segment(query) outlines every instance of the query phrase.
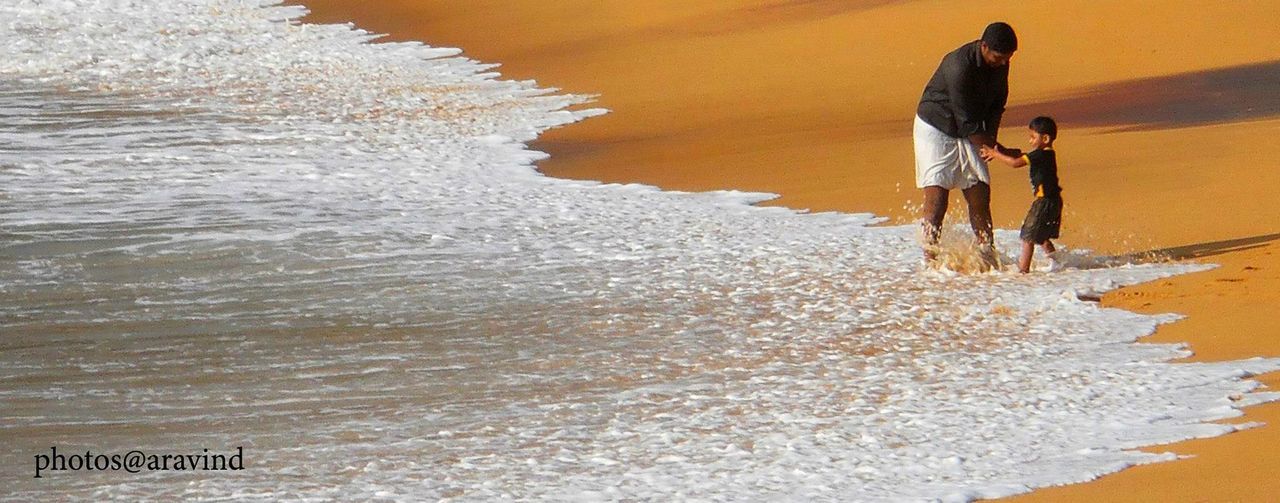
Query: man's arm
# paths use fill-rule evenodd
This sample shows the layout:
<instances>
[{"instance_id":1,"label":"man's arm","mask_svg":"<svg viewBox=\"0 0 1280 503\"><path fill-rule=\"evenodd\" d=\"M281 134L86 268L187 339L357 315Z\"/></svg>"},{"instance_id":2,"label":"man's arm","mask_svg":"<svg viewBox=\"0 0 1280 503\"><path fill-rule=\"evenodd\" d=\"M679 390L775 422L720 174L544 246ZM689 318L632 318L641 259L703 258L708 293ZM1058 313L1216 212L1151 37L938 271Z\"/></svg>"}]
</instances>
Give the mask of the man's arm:
<instances>
[{"instance_id":1,"label":"man's arm","mask_svg":"<svg viewBox=\"0 0 1280 503\"><path fill-rule=\"evenodd\" d=\"M1009 67L1005 67L1001 69L1001 75L996 77L996 99L991 102L991 108L987 109L987 131L991 132L991 142L998 148L1008 154L1012 151L999 144L996 137L996 132L1000 131L1000 120L1005 118L1005 105L1009 100ZM1021 157L1021 151L1014 149L1019 154L1014 157Z\"/></svg>"},{"instance_id":2,"label":"man's arm","mask_svg":"<svg viewBox=\"0 0 1280 503\"><path fill-rule=\"evenodd\" d=\"M973 72L965 58L949 56L943 64L943 74L950 105L958 127L959 136L968 138L973 144L981 146L995 146L995 136L983 121L986 110L981 106L979 93L976 92Z\"/></svg>"},{"instance_id":3,"label":"man's arm","mask_svg":"<svg viewBox=\"0 0 1280 503\"><path fill-rule=\"evenodd\" d=\"M987 131L991 131L994 139L994 135L999 129L1008 99L1008 66L1004 66L995 77L994 99L991 106L986 112L986 121Z\"/></svg>"},{"instance_id":4,"label":"man's arm","mask_svg":"<svg viewBox=\"0 0 1280 503\"><path fill-rule=\"evenodd\" d=\"M992 148L997 151L1007 156L1015 158L1019 158L1023 157L1025 153L1020 149L1014 148L1010 148L1003 145L997 142Z\"/></svg>"}]
</instances>

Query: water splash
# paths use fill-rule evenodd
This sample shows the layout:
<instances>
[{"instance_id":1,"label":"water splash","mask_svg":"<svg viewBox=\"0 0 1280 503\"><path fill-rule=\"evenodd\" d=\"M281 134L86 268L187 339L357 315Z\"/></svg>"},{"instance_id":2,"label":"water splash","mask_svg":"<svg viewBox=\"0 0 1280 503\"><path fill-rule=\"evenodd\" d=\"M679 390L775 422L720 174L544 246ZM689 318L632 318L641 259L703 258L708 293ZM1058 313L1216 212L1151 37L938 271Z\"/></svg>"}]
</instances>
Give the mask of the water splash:
<instances>
[{"instance_id":1,"label":"water splash","mask_svg":"<svg viewBox=\"0 0 1280 503\"><path fill-rule=\"evenodd\" d=\"M750 206L770 195L723 192L692 194L544 178L528 165L540 156L520 144L544 130L599 112L565 112L584 98L549 94L531 84L496 81L488 66L454 56L458 51L411 44L369 44L367 33L294 23L300 10L263 2L205 0L142 5L127 1L17 1L0 6L0 37L13 54L0 62L1 207L0 212L0 395L5 439L0 465L20 468L50 445L122 452L135 448L166 452L244 444L249 469L239 473L77 473L45 481L22 477L10 489L14 498L65 497L520 499L955 499L994 497L1164 458L1123 449L1232 430L1202 422L1238 414L1232 397L1254 389L1247 376L1280 366L1272 360L1190 365L1164 363L1186 352L1176 346L1131 344L1167 318L1102 309L1078 295L1197 269L1183 264L1081 269L1031 278L1005 273L948 276L920 272L916 226L874 228L872 215L808 214ZM1000 231L1002 250L1016 244L1016 235Z\"/></svg>"}]
</instances>

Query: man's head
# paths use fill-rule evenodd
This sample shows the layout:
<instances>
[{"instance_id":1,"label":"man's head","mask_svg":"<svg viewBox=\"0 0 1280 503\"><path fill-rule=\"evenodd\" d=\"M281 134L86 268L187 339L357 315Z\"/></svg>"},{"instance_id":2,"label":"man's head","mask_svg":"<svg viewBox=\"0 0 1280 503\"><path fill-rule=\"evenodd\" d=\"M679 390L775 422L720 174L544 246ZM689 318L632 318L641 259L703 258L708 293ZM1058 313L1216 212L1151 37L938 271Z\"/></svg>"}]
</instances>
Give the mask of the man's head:
<instances>
[{"instance_id":1,"label":"man's head","mask_svg":"<svg viewBox=\"0 0 1280 503\"><path fill-rule=\"evenodd\" d=\"M1017 49L1018 43L1016 35L1011 26L1003 22L995 22L987 26L983 33L981 40L981 52L985 64L990 67L1000 67L1008 65L1013 54Z\"/></svg>"}]
</instances>

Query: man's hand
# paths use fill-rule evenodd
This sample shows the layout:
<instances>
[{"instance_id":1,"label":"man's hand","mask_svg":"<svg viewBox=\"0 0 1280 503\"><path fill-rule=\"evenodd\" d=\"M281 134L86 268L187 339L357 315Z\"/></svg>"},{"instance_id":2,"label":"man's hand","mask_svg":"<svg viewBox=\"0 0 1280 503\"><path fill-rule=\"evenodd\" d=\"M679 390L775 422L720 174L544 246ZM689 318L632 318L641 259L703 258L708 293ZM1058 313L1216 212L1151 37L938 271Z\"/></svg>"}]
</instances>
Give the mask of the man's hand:
<instances>
[{"instance_id":1,"label":"man's hand","mask_svg":"<svg viewBox=\"0 0 1280 503\"><path fill-rule=\"evenodd\" d=\"M1014 148L1009 148L997 143L994 147L984 146L980 146L980 156L989 163L1001 156L1005 156L1016 159L1022 157L1024 151Z\"/></svg>"},{"instance_id":2,"label":"man's hand","mask_svg":"<svg viewBox=\"0 0 1280 503\"><path fill-rule=\"evenodd\" d=\"M1009 149L997 143L994 147L983 146L979 149L981 157L988 162L992 162L998 160L1012 167L1017 168L1025 166L1026 162L1022 157L1022 151L1018 149Z\"/></svg>"},{"instance_id":3,"label":"man's hand","mask_svg":"<svg viewBox=\"0 0 1280 503\"><path fill-rule=\"evenodd\" d=\"M968 138L971 143L976 146L983 147L983 146L990 147L998 146L993 135L983 133L979 133L968 136Z\"/></svg>"}]
</instances>

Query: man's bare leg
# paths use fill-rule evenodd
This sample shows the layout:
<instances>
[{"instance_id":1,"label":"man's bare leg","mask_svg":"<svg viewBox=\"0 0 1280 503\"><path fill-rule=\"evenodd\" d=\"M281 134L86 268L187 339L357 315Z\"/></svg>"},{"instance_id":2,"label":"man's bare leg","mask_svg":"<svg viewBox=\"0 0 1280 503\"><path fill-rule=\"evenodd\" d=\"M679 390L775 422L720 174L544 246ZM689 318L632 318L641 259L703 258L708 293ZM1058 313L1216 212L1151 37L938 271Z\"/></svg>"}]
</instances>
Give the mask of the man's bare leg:
<instances>
[{"instance_id":1,"label":"man's bare leg","mask_svg":"<svg viewBox=\"0 0 1280 503\"><path fill-rule=\"evenodd\" d=\"M922 220L923 234L925 242L924 249L925 259L931 261L936 259L936 250L948 205L949 191L941 186L928 186L923 188L924 198L924 204L922 210Z\"/></svg>"},{"instance_id":2,"label":"man's bare leg","mask_svg":"<svg viewBox=\"0 0 1280 503\"><path fill-rule=\"evenodd\" d=\"M990 208L990 186L985 183L980 182L962 191L968 205L970 222L977 242L979 255L986 264L994 268L1000 265L994 249L993 226Z\"/></svg>"},{"instance_id":3,"label":"man's bare leg","mask_svg":"<svg viewBox=\"0 0 1280 503\"><path fill-rule=\"evenodd\" d=\"M990 206L990 187L985 183L980 182L962 191L967 203L970 221L976 239L980 246L990 246L993 242L993 227Z\"/></svg>"}]
</instances>

